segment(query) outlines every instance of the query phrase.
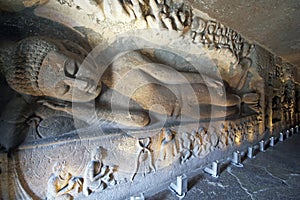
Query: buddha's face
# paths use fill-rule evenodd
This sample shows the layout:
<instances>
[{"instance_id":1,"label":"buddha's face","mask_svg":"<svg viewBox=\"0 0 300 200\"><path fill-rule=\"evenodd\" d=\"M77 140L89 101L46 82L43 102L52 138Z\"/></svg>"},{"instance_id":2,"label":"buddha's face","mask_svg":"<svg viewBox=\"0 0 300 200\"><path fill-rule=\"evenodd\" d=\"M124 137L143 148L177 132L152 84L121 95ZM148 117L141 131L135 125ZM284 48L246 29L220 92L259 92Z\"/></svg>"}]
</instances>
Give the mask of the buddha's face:
<instances>
[{"instance_id":1,"label":"buddha's face","mask_svg":"<svg viewBox=\"0 0 300 200\"><path fill-rule=\"evenodd\" d=\"M66 50L64 51L55 51L49 52L43 61L38 77L38 84L40 89L45 96L53 97L59 99L67 101L78 102L85 102L90 101L94 99L100 94L101 90L101 86L97 72L96 66L91 62L87 61L83 62L85 58L83 54L77 54Z\"/></svg>"}]
</instances>

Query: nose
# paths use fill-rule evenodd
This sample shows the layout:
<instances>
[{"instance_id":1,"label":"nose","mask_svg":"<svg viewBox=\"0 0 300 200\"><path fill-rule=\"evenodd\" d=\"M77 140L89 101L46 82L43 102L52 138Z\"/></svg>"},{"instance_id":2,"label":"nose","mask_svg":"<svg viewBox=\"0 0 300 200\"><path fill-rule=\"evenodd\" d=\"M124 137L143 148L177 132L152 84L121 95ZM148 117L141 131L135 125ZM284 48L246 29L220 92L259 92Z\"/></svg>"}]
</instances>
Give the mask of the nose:
<instances>
[{"instance_id":1,"label":"nose","mask_svg":"<svg viewBox=\"0 0 300 200\"><path fill-rule=\"evenodd\" d=\"M64 82L68 85L73 88L76 88L87 93L94 95L98 95L100 92L101 88L101 84L95 84L95 82L90 79L83 80L79 78L73 79L74 78L65 77Z\"/></svg>"},{"instance_id":2,"label":"nose","mask_svg":"<svg viewBox=\"0 0 300 200\"><path fill-rule=\"evenodd\" d=\"M78 79L74 79L67 77L66 76L64 82L68 85L69 85L73 87L77 87L81 90L85 90L88 86L89 85L87 81L81 80L77 78Z\"/></svg>"}]
</instances>

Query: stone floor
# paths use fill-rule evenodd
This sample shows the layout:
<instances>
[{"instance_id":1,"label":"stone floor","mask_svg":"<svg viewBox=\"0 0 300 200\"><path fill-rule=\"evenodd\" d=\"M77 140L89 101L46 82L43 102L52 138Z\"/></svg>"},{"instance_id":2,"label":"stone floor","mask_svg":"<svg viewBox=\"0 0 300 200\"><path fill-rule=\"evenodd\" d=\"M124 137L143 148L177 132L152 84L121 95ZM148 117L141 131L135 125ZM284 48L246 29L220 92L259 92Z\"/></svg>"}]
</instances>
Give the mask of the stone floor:
<instances>
[{"instance_id":1,"label":"stone floor","mask_svg":"<svg viewBox=\"0 0 300 200\"><path fill-rule=\"evenodd\" d=\"M279 200L286 199L300 199L300 134L296 134L281 142L277 142L274 147L268 147L265 152L257 152L256 157L252 159L245 159L243 162L244 168L239 168L229 164L223 163L223 170L219 178L214 178L206 174L199 170L197 175L189 179L189 190L183 199L189 200L222 199L222 200L229 199L235 200L240 199L259 199L257 200L265 199ZM167 189L166 189L151 197L145 195L147 200L168 200L179 199Z\"/></svg>"}]
</instances>

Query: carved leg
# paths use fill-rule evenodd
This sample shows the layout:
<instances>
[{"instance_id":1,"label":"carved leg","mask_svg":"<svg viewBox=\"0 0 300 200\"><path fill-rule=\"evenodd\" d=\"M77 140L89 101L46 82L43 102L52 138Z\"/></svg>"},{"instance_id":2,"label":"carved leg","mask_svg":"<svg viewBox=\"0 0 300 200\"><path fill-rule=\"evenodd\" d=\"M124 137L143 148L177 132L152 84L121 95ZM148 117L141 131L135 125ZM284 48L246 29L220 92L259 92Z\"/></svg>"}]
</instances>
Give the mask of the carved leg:
<instances>
[{"instance_id":1,"label":"carved leg","mask_svg":"<svg viewBox=\"0 0 300 200\"><path fill-rule=\"evenodd\" d=\"M134 172L130 180L133 181L134 178L137 173L138 170L140 165L140 162L141 150L138 154L136 161L136 163L135 167Z\"/></svg>"}]
</instances>

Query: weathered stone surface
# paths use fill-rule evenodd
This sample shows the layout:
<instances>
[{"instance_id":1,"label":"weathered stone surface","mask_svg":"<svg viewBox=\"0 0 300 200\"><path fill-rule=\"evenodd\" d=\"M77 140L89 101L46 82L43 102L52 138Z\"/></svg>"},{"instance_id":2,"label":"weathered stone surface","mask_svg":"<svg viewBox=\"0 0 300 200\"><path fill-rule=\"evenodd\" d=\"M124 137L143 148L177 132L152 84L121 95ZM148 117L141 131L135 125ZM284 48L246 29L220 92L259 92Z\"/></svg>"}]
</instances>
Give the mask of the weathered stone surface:
<instances>
[{"instance_id":1,"label":"weathered stone surface","mask_svg":"<svg viewBox=\"0 0 300 200\"><path fill-rule=\"evenodd\" d=\"M7 91L8 86L13 89L11 100L3 99L5 105L1 111L1 136L6 139L0 142L3 152L9 152L10 157L2 156L10 171L5 172L5 177L12 176L10 182L12 190L10 196L17 198L55 198L56 194L67 198L108 199L128 199L132 194L155 188L175 177L196 168L200 168L212 161L226 157L237 149L242 150L284 127L289 128L299 122L299 116L295 108L297 100L294 67L257 45L253 45L239 33L195 8L187 1L115 1L109 0L99 1L52 1L26 1L24 5L30 7L21 12L14 14L3 13L3 36L5 40L0 51L0 70L5 80L3 90ZM9 37L9 33L16 29L24 29L23 34ZM49 34L41 29L49 22L53 30L47 28ZM22 15L21 19L13 21L14 17Z\"/></svg>"}]
</instances>

